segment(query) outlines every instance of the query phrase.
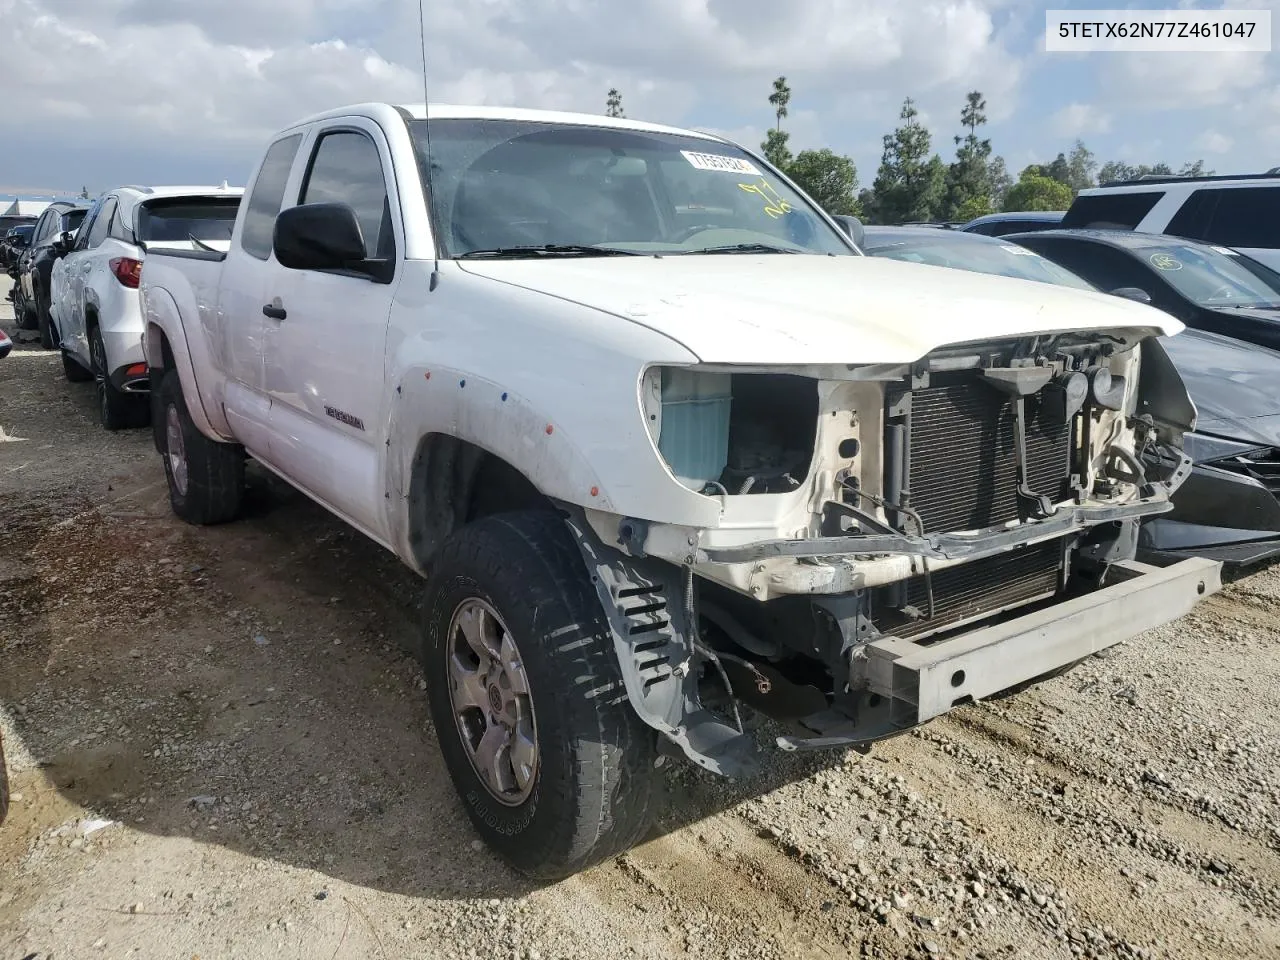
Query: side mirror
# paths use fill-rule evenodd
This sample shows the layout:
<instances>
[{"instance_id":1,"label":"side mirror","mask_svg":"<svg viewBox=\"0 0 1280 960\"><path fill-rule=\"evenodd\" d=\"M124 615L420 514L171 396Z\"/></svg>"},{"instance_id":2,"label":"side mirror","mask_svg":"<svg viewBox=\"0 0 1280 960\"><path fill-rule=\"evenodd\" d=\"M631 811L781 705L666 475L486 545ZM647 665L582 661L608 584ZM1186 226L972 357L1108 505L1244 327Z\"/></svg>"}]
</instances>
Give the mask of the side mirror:
<instances>
[{"instance_id":1,"label":"side mirror","mask_svg":"<svg viewBox=\"0 0 1280 960\"><path fill-rule=\"evenodd\" d=\"M1143 289L1135 287L1121 287L1109 291L1111 295L1117 296L1137 302L1150 305L1153 301L1151 296Z\"/></svg>"},{"instance_id":2,"label":"side mirror","mask_svg":"<svg viewBox=\"0 0 1280 960\"><path fill-rule=\"evenodd\" d=\"M75 233L68 231L63 231L59 238L58 243L64 252L71 250L75 243Z\"/></svg>"},{"instance_id":3,"label":"side mirror","mask_svg":"<svg viewBox=\"0 0 1280 960\"><path fill-rule=\"evenodd\" d=\"M833 219L858 247L862 247L865 237L865 232L861 221L856 217L849 215L834 215Z\"/></svg>"},{"instance_id":4,"label":"side mirror","mask_svg":"<svg viewBox=\"0 0 1280 960\"><path fill-rule=\"evenodd\" d=\"M274 227L273 246L277 260L287 268L301 270L321 270L351 268L366 260L366 248L361 228L355 212L349 205L338 203L316 203L297 206L284 210L277 216Z\"/></svg>"}]
</instances>

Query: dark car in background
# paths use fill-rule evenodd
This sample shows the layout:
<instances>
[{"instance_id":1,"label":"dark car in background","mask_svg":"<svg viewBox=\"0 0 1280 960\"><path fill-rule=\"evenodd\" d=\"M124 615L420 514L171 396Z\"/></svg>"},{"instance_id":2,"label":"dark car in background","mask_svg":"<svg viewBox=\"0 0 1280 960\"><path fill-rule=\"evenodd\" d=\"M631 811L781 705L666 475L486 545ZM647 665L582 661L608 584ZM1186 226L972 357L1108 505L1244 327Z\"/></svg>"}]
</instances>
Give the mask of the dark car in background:
<instances>
[{"instance_id":1,"label":"dark car in background","mask_svg":"<svg viewBox=\"0 0 1280 960\"><path fill-rule=\"evenodd\" d=\"M1146 234L1120 230L1055 230L1009 235L1006 239L1035 251L1107 291L1123 288L1143 290L1151 303L1191 327L1280 350L1280 275L1264 264L1229 248L1157 234Z\"/></svg>"},{"instance_id":2,"label":"dark car in background","mask_svg":"<svg viewBox=\"0 0 1280 960\"><path fill-rule=\"evenodd\" d=\"M19 255L29 244L34 228L34 222L9 227L0 240L0 266L9 267L15 264Z\"/></svg>"},{"instance_id":3,"label":"dark car in background","mask_svg":"<svg viewBox=\"0 0 1280 960\"><path fill-rule=\"evenodd\" d=\"M980 216L963 224L959 229L964 232L975 233L988 236L1001 236L1012 233L1051 229L1060 226L1066 211L1018 211L996 213Z\"/></svg>"},{"instance_id":4,"label":"dark car in background","mask_svg":"<svg viewBox=\"0 0 1280 960\"><path fill-rule=\"evenodd\" d=\"M1179 335L1159 339L1185 384L1198 412L1196 430L1184 437L1184 451L1193 463L1191 474L1175 495L1173 512L1144 521L1139 532L1139 558L1152 562L1167 562L1191 556L1207 557L1237 568L1280 555L1280 352L1189 327ZM968 233L867 226L861 246L869 255L1074 286L1095 286L1063 266L1011 241ZM1280 286L1271 295L1280 299Z\"/></svg>"},{"instance_id":5,"label":"dark car in background","mask_svg":"<svg viewBox=\"0 0 1280 960\"><path fill-rule=\"evenodd\" d=\"M19 258L13 301L15 312L21 327L28 329L39 329L42 343L47 349L53 346L50 312L50 281L53 264L70 250L76 233L88 210L88 204L75 201L56 201L47 208L36 222L29 247Z\"/></svg>"}]
</instances>

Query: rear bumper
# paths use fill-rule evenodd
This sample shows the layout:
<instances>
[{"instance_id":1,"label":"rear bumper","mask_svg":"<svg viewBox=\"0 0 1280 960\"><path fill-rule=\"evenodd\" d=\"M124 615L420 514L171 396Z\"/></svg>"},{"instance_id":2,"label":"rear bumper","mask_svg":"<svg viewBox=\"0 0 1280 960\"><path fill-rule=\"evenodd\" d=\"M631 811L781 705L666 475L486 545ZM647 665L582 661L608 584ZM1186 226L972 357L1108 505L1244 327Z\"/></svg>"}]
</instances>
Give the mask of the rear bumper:
<instances>
[{"instance_id":1,"label":"rear bumper","mask_svg":"<svg viewBox=\"0 0 1280 960\"><path fill-rule=\"evenodd\" d=\"M1195 557L1161 569L1132 561L1115 564L1109 570L1120 582L1025 615L926 646L893 637L884 637L867 645L865 659L855 660L853 680L888 700L892 727L906 729L945 713L961 703L984 698L1052 672L1190 612L1199 600L1221 590L1221 563Z\"/></svg>"}]
</instances>

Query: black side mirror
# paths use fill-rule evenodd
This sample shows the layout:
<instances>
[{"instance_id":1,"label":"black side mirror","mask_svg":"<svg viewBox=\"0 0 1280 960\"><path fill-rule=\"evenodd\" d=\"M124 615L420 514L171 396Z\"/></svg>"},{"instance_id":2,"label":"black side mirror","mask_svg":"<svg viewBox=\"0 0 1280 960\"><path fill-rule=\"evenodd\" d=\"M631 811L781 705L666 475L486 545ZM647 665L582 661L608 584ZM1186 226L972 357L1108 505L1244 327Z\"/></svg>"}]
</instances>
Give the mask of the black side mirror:
<instances>
[{"instance_id":1,"label":"black side mirror","mask_svg":"<svg viewBox=\"0 0 1280 960\"><path fill-rule=\"evenodd\" d=\"M1135 287L1121 287L1109 291L1111 295L1120 297L1148 305L1152 303L1152 297L1145 290Z\"/></svg>"},{"instance_id":2,"label":"black side mirror","mask_svg":"<svg viewBox=\"0 0 1280 960\"><path fill-rule=\"evenodd\" d=\"M338 203L316 203L297 206L284 210L277 216L274 227L273 246L277 260L286 268L303 270L356 269L366 258L366 248L361 228L355 212L349 205Z\"/></svg>"},{"instance_id":3,"label":"black side mirror","mask_svg":"<svg viewBox=\"0 0 1280 960\"><path fill-rule=\"evenodd\" d=\"M60 236L57 242L63 252L68 252L73 248L75 241L75 234L70 231L63 231Z\"/></svg>"}]
</instances>

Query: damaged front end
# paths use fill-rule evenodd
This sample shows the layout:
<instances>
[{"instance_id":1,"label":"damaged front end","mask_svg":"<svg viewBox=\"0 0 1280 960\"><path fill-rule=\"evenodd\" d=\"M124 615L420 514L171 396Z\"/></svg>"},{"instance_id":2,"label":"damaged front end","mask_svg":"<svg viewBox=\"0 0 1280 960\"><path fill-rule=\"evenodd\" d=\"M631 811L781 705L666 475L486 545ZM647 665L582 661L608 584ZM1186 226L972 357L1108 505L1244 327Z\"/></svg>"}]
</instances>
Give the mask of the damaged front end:
<instances>
[{"instance_id":1,"label":"damaged front end","mask_svg":"<svg viewBox=\"0 0 1280 960\"><path fill-rule=\"evenodd\" d=\"M1094 651L1186 612L1199 597L1218 588L1217 566L1193 560L1161 572L1132 563L1140 519L1171 510L1171 496L1190 471L1181 436L1194 426L1195 411L1173 366L1147 330L1056 334L946 347L910 365L844 366L780 370L703 367L649 369L640 386L640 404L653 445L675 481L720 503L720 525L697 528L585 510L569 518L608 616L632 703L643 718L707 769L735 776L751 768L752 743L740 724L739 702L792 727L777 743L786 750L864 744L904 731L947 710L1066 668Z\"/></svg>"}]
</instances>

